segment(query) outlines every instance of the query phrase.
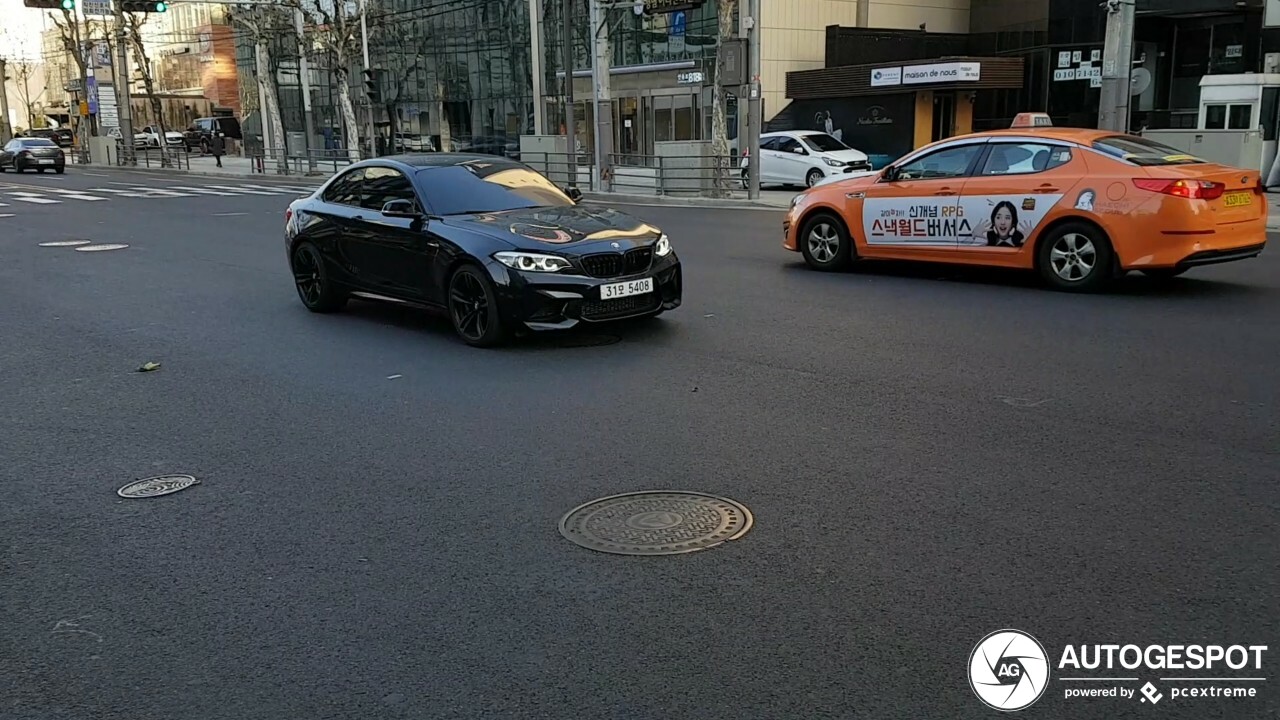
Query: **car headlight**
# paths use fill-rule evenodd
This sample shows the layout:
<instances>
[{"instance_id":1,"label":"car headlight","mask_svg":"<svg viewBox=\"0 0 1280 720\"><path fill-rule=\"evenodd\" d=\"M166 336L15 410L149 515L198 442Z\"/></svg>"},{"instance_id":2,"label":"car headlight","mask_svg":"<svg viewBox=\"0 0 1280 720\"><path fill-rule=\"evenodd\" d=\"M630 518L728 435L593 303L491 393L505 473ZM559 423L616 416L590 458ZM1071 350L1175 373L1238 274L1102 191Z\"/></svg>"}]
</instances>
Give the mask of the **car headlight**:
<instances>
[{"instance_id":1,"label":"car headlight","mask_svg":"<svg viewBox=\"0 0 1280 720\"><path fill-rule=\"evenodd\" d=\"M841 167L845 165L844 162L824 157L823 162L827 165L833 167Z\"/></svg>"},{"instance_id":2,"label":"car headlight","mask_svg":"<svg viewBox=\"0 0 1280 720\"><path fill-rule=\"evenodd\" d=\"M654 251L657 256L665 256L671 253L672 249L669 238L664 232L656 242Z\"/></svg>"},{"instance_id":3,"label":"car headlight","mask_svg":"<svg viewBox=\"0 0 1280 720\"><path fill-rule=\"evenodd\" d=\"M513 269L535 272L557 272L571 267L571 263L564 258L557 256L523 252L500 252L493 255L494 259Z\"/></svg>"}]
</instances>

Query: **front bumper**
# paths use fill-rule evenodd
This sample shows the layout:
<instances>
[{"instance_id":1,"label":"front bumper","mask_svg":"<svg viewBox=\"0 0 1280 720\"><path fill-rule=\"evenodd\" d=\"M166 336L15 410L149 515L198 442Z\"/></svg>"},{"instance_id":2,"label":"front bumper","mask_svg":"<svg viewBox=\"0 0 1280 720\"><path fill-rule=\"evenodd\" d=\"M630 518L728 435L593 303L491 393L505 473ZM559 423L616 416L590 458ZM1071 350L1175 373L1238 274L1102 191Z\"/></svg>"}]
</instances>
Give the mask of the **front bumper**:
<instances>
[{"instance_id":1,"label":"front bumper","mask_svg":"<svg viewBox=\"0 0 1280 720\"><path fill-rule=\"evenodd\" d=\"M679 307L682 302L682 273L680 263L674 252L662 258L655 258L648 271L638 274L603 279L574 274L525 272L512 269L492 260L486 266L494 282L501 312L510 326L537 331L570 329L581 324L599 323L654 315ZM654 290L649 293L610 300L601 300L600 286L640 279L646 277L654 278Z\"/></svg>"}]
</instances>

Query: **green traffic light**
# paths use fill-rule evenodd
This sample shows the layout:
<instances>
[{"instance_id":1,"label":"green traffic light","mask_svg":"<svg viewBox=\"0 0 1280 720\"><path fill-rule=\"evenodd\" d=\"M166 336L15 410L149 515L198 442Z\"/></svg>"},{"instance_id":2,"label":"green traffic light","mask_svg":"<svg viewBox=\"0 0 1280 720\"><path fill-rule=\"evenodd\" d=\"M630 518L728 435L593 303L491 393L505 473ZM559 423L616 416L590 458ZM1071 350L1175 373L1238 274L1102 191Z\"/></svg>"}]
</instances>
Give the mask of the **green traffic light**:
<instances>
[{"instance_id":1,"label":"green traffic light","mask_svg":"<svg viewBox=\"0 0 1280 720\"><path fill-rule=\"evenodd\" d=\"M167 8L167 3L163 2L157 2L155 5L155 12L159 12L161 13L166 12ZM64 0L64 2L67 1L69 0Z\"/></svg>"},{"instance_id":2,"label":"green traffic light","mask_svg":"<svg viewBox=\"0 0 1280 720\"><path fill-rule=\"evenodd\" d=\"M73 10L75 7L75 0L61 0L61 8L65 10Z\"/></svg>"}]
</instances>

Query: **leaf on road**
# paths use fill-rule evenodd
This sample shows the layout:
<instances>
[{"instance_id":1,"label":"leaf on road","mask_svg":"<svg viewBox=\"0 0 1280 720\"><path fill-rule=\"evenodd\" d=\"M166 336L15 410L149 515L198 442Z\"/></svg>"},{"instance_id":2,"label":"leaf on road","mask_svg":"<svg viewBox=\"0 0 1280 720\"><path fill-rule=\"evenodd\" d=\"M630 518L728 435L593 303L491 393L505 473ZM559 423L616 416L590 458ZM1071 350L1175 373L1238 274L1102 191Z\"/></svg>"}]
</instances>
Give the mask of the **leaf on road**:
<instances>
[{"instance_id":1,"label":"leaf on road","mask_svg":"<svg viewBox=\"0 0 1280 720\"><path fill-rule=\"evenodd\" d=\"M152 362L148 362L138 368L138 372L152 372L158 370L162 366L158 363Z\"/></svg>"}]
</instances>

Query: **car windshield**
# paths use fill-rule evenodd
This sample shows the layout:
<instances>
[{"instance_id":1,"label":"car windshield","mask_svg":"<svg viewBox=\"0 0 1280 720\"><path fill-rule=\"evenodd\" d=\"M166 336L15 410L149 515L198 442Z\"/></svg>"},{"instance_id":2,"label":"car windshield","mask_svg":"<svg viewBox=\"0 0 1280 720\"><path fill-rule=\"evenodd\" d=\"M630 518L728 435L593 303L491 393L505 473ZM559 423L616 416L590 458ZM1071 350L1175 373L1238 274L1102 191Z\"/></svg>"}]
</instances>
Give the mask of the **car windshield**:
<instances>
[{"instance_id":1,"label":"car windshield","mask_svg":"<svg viewBox=\"0 0 1280 720\"><path fill-rule=\"evenodd\" d=\"M544 176L528 167L508 161L494 162L475 160L452 166L425 168L418 173L419 183L430 206L438 215L476 214L539 207L561 207L575 204L567 195Z\"/></svg>"},{"instance_id":2,"label":"car windshield","mask_svg":"<svg viewBox=\"0 0 1280 720\"><path fill-rule=\"evenodd\" d=\"M47 139L24 139L22 143L24 147L56 147L55 143Z\"/></svg>"},{"instance_id":3,"label":"car windshield","mask_svg":"<svg viewBox=\"0 0 1280 720\"><path fill-rule=\"evenodd\" d=\"M1137 136L1109 136L1093 142L1093 148L1116 158L1141 166L1160 166L1194 164L1204 164L1204 160L1187 154L1180 150Z\"/></svg>"},{"instance_id":4,"label":"car windshield","mask_svg":"<svg viewBox=\"0 0 1280 720\"><path fill-rule=\"evenodd\" d=\"M831 152L851 149L835 137L825 134L803 135L802 140L811 150L819 152Z\"/></svg>"}]
</instances>

